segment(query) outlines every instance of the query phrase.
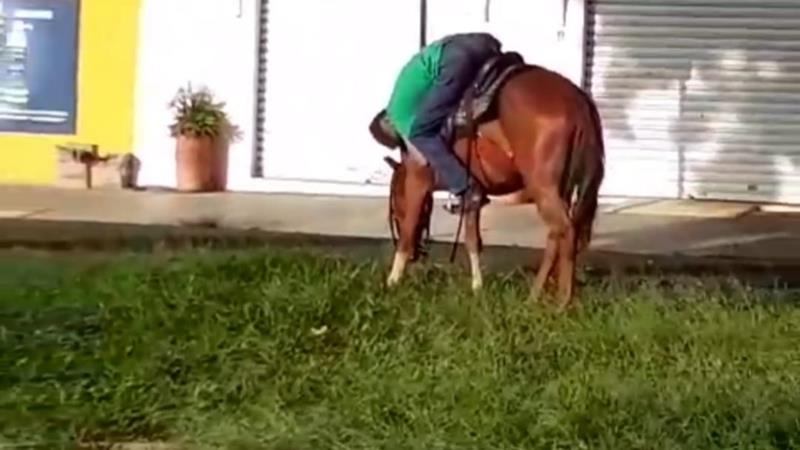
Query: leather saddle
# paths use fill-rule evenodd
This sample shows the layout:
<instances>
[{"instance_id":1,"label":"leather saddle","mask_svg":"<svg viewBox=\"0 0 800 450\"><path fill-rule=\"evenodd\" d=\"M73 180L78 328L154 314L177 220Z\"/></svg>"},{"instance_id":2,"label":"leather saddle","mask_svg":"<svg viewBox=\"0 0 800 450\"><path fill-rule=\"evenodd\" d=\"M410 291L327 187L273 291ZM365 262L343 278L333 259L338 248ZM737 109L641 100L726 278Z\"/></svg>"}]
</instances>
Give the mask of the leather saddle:
<instances>
[{"instance_id":1,"label":"leather saddle","mask_svg":"<svg viewBox=\"0 0 800 450\"><path fill-rule=\"evenodd\" d=\"M469 132L469 127L471 123L476 127L486 119L492 111L498 93L507 80L513 75L526 68L524 59L518 52L504 52L489 59L478 72L472 84L465 93L456 112L447 119L443 132L446 137L451 140L455 137Z\"/></svg>"},{"instance_id":2,"label":"leather saddle","mask_svg":"<svg viewBox=\"0 0 800 450\"><path fill-rule=\"evenodd\" d=\"M473 82L465 93L456 112L447 118L443 130L443 134L450 142L457 136L468 133L470 124L477 127L492 112L496 97L500 89L509 78L527 67L523 58L519 53L512 51L498 54L487 61L478 72ZM392 149L403 146L402 140L392 126L384 109L377 114L372 121L369 128L372 135L380 144Z\"/></svg>"}]
</instances>

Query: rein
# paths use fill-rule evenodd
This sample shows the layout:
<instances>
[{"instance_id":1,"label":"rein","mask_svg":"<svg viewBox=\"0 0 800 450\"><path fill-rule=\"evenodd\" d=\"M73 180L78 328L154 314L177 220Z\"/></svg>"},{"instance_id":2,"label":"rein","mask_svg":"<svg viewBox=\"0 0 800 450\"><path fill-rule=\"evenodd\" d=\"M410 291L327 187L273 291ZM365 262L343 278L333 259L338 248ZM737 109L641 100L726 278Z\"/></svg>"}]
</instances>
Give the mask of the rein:
<instances>
[{"instance_id":1,"label":"rein","mask_svg":"<svg viewBox=\"0 0 800 450\"><path fill-rule=\"evenodd\" d=\"M395 210L394 205L395 194L394 193L394 186L391 186L389 190L389 201L388 222L390 230L393 245L395 249L397 248L399 228L397 221L394 214ZM394 176L391 181L394 182Z\"/></svg>"}]
</instances>

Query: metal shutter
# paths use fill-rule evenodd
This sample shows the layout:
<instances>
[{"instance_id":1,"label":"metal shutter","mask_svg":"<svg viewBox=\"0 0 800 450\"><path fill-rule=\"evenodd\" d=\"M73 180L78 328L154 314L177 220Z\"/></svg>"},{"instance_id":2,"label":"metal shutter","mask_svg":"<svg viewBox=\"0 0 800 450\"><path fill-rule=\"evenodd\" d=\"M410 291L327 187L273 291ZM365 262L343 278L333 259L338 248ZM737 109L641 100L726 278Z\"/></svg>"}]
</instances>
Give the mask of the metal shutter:
<instances>
[{"instance_id":1,"label":"metal shutter","mask_svg":"<svg viewBox=\"0 0 800 450\"><path fill-rule=\"evenodd\" d=\"M268 22L269 0L259 0L259 12L257 70L256 120L255 131L255 148L253 153L252 172L252 177L263 177L264 133L267 63L268 39Z\"/></svg>"},{"instance_id":2,"label":"metal shutter","mask_svg":"<svg viewBox=\"0 0 800 450\"><path fill-rule=\"evenodd\" d=\"M621 195L766 201L800 203L800 0L588 0L587 23L587 52L585 82L599 104L606 134L608 174L604 187L606 195Z\"/></svg>"}]
</instances>

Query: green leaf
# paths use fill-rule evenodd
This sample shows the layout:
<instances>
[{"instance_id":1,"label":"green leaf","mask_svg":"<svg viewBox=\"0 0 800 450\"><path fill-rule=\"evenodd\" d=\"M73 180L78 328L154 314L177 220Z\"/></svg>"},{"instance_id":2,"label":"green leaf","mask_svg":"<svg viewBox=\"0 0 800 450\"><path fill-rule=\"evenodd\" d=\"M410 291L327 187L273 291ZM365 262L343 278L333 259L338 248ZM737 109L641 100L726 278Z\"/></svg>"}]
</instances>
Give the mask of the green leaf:
<instances>
[{"instance_id":1,"label":"green leaf","mask_svg":"<svg viewBox=\"0 0 800 450\"><path fill-rule=\"evenodd\" d=\"M174 137L184 135L196 137L205 136L216 138L222 136L227 137L228 132L232 127L224 110L225 103L215 101L212 93L206 88L194 89L190 83L185 87L179 88L176 94L170 102L169 107L173 112L173 121L169 126L170 133Z\"/></svg>"}]
</instances>

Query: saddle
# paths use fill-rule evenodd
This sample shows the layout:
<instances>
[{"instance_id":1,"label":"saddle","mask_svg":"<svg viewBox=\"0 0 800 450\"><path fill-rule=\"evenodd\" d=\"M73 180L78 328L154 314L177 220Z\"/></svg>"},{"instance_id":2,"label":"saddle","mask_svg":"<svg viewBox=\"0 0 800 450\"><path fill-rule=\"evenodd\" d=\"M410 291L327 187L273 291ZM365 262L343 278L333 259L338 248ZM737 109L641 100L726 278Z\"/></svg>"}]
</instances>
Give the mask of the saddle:
<instances>
[{"instance_id":1,"label":"saddle","mask_svg":"<svg viewBox=\"0 0 800 450\"><path fill-rule=\"evenodd\" d=\"M495 99L500 89L510 77L527 67L523 58L519 53L513 51L500 54L489 59L478 72L473 82L465 93L456 112L447 118L444 125L443 134L450 142L457 136L468 133L470 124L476 126L484 121L493 109ZM381 144L391 149L404 146L401 139L390 122L384 108L377 114L372 121L369 128L372 135Z\"/></svg>"},{"instance_id":2,"label":"saddle","mask_svg":"<svg viewBox=\"0 0 800 450\"><path fill-rule=\"evenodd\" d=\"M525 60L519 53L511 51L503 53L491 58L482 66L471 85L465 93L456 112L448 117L444 126L443 134L451 141L457 136L469 133L470 125L477 126L492 112L497 94L508 79L513 75L526 68Z\"/></svg>"}]
</instances>

